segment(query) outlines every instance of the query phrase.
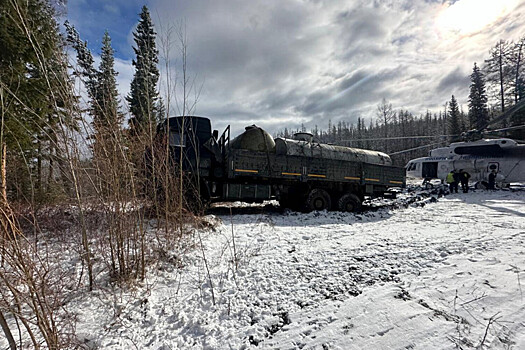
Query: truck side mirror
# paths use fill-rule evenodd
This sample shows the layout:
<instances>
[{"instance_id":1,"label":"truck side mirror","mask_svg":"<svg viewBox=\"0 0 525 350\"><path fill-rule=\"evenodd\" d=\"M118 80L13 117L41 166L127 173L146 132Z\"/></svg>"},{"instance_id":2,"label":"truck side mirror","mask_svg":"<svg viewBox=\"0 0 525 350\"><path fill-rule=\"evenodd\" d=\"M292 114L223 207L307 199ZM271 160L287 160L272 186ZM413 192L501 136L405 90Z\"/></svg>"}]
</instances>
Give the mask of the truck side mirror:
<instances>
[{"instance_id":1,"label":"truck side mirror","mask_svg":"<svg viewBox=\"0 0 525 350\"><path fill-rule=\"evenodd\" d=\"M218 138L218 130L213 130L213 131L212 135L215 140L219 139Z\"/></svg>"}]
</instances>

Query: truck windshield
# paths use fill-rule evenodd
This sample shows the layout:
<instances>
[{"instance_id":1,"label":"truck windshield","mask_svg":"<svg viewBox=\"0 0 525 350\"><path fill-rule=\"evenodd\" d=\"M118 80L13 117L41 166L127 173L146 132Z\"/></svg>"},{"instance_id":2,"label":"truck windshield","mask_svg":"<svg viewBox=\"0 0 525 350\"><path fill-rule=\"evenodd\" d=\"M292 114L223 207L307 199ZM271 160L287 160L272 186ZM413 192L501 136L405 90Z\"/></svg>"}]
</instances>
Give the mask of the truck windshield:
<instances>
[{"instance_id":1,"label":"truck windshield","mask_svg":"<svg viewBox=\"0 0 525 350\"><path fill-rule=\"evenodd\" d=\"M173 147L186 147L186 135L182 135L182 134L178 132L174 132L170 131L169 138L169 145Z\"/></svg>"}]
</instances>

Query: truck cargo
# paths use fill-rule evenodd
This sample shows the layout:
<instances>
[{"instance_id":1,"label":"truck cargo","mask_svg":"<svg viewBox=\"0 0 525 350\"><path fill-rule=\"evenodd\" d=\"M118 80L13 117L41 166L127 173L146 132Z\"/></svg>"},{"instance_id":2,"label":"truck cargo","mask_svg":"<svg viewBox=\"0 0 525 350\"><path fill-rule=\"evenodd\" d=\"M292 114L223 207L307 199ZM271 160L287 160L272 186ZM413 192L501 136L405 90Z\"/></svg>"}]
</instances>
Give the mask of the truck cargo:
<instances>
[{"instance_id":1,"label":"truck cargo","mask_svg":"<svg viewBox=\"0 0 525 350\"><path fill-rule=\"evenodd\" d=\"M310 133L296 133L293 139L274 138L263 129L254 125L246 127L245 131L230 141L230 126L219 138L217 130L212 132L211 123L208 118L193 116L170 118L158 128L160 136L169 130L169 147L173 158L182 165L182 171L189 173L199 180L199 196L206 201L232 201L261 202L265 200L277 199L282 207L303 211L325 210L358 211L364 198L392 195L391 187L405 187L405 168L393 166L390 157L382 152L330 145L316 142Z\"/></svg>"}]
</instances>

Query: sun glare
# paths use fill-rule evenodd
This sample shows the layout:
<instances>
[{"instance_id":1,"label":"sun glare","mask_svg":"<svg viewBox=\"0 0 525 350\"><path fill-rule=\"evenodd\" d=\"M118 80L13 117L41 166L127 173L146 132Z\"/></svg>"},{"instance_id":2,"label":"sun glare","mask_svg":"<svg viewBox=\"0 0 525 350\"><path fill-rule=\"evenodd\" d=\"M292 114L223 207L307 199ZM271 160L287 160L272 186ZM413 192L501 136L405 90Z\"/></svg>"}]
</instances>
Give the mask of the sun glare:
<instances>
[{"instance_id":1,"label":"sun glare","mask_svg":"<svg viewBox=\"0 0 525 350\"><path fill-rule=\"evenodd\" d=\"M437 22L437 26L442 33L452 33L462 35L466 35L478 32L498 19L507 14L517 5L518 0L459 0L448 6L438 15Z\"/></svg>"}]
</instances>

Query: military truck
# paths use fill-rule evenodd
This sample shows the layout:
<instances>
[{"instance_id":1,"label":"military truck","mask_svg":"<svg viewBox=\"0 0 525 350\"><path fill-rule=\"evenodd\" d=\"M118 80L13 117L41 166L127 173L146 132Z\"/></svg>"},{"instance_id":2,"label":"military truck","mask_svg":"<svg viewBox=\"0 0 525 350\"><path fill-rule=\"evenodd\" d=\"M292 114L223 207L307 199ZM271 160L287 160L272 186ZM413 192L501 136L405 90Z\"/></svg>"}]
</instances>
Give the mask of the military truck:
<instances>
[{"instance_id":1,"label":"military truck","mask_svg":"<svg viewBox=\"0 0 525 350\"><path fill-rule=\"evenodd\" d=\"M166 136L165 131L169 131L169 147L175 160L181 162L183 171L199 179L200 197L206 201L233 201L260 202L271 199L277 199L282 207L306 211L325 210L358 211L365 197L372 197L392 195L391 187L405 187L404 168L393 166L390 158L387 154L375 151L324 144L315 141L312 135L307 133L296 133L293 139L281 138L274 138L260 127L254 125L246 127L245 131L230 141L229 125L219 138L217 130L212 131L210 119L196 116L172 117L159 126L159 135Z\"/></svg>"}]
</instances>

